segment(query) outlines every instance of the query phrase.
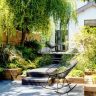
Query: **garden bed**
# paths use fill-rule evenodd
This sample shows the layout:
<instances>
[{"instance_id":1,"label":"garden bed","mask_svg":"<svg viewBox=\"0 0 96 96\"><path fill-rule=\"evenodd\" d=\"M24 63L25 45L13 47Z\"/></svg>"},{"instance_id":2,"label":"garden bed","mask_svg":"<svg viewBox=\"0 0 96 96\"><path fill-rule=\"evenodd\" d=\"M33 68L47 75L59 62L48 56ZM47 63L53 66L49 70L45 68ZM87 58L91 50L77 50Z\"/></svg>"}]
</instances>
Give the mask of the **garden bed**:
<instances>
[{"instance_id":1,"label":"garden bed","mask_svg":"<svg viewBox=\"0 0 96 96\"><path fill-rule=\"evenodd\" d=\"M84 77L67 77L67 80L71 83L77 83L82 84L83 83L84 85Z\"/></svg>"}]
</instances>

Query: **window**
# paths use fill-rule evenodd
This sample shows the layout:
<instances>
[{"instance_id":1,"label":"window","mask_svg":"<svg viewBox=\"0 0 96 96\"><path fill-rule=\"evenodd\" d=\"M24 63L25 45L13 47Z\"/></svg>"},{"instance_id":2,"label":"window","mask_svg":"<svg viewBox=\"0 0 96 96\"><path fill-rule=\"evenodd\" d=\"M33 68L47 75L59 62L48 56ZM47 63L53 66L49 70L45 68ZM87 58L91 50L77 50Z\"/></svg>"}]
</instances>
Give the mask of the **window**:
<instances>
[{"instance_id":1,"label":"window","mask_svg":"<svg viewBox=\"0 0 96 96\"><path fill-rule=\"evenodd\" d=\"M84 24L85 26L96 27L96 19L92 19L88 20L84 20Z\"/></svg>"}]
</instances>

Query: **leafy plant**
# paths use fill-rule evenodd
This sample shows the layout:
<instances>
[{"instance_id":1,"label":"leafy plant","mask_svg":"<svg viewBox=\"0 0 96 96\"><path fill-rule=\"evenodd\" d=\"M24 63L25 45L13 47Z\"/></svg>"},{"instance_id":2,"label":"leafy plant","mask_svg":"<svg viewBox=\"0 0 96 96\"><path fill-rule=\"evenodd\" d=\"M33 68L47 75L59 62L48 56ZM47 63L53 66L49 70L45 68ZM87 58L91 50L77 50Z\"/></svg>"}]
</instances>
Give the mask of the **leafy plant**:
<instances>
[{"instance_id":1,"label":"leafy plant","mask_svg":"<svg viewBox=\"0 0 96 96\"><path fill-rule=\"evenodd\" d=\"M30 41L25 41L24 44L25 47L32 48L33 52L33 53L37 53L41 48L41 46L37 40L32 40Z\"/></svg>"},{"instance_id":2,"label":"leafy plant","mask_svg":"<svg viewBox=\"0 0 96 96\"><path fill-rule=\"evenodd\" d=\"M19 58L19 59L15 61L17 63L18 67L24 69L22 70L32 69L36 68L36 65L29 60L27 61L23 58Z\"/></svg>"},{"instance_id":3,"label":"leafy plant","mask_svg":"<svg viewBox=\"0 0 96 96\"><path fill-rule=\"evenodd\" d=\"M37 66L40 67L52 64L52 57L50 55L46 54L47 55L43 55L37 63Z\"/></svg>"},{"instance_id":4,"label":"leafy plant","mask_svg":"<svg viewBox=\"0 0 96 96\"><path fill-rule=\"evenodd\" d=\"M72 70L69 74L69 76L74 77L83 77L84 76L84 72L83 71L74 69L75 70Z\"/></svg>"},{"instance_id":5,"label":"leafy plant","mask_svg":"<svg viewBox=\"0 0 96 96\"><path fill-rule=\"evenodd\" d=\"M16 49L20 50L22 52L22 56L27 60L29 59L30 60L34 60L35 59L37 55L35 51L31 48L26 47L21 45L22 46L16 46Z\"/></svg>"},{"instance_id":6,"label":"leafy plant","mask_svg":"<svg viewBox=\"0 0 96 96\"><path fill-rule=\"evenodd\" d=\"M8 62L9 53L8 55L7 52L6 53L5 48L1 47L0 48L0 66L2 67L6 67L6 63Z\"/></svg>"},{"instance_id":7,"label":"leafy plant","mask_svg":"<svg viewBox=\"0 0 96 96\"><path fill-rule=\"evenodd\" d=\"M61 59L61 63L60 64L67 67L68 66L70 65L70 61L74 56L74 54L64 54Z\"/></svg>"},{"instance_id":8,"label":"leafy plant","mask_svg":"<svg viewBox=\"0 0 96 96\"><path fill-rule=\"evenodd\" d=\"M4 75L3 77L4 73L3 75L4 69L5 68L0 67L0 80L4 79Z\"/></svg>"},{"instance_id":9,"label":"leafy plant","mask_svg":"<svg viewBox=\"0 0 96 96\"><path fill-rule=\"evenodd\" d=\"M14 63L8 63L7 66L7 68L18 68L18 65Z\"/></svg>"},{"instance_id":10,"label":"leafy plant","mask_svg":"<svg viewBox=\"0 0 96 96\"><path fill-rule=\"evenodd\" d=\"M76 37L76 43L79 50L81 48L82 50L81 49L82 53L81 51L79 55L77 55L77 58L80 65L81 63L83 67L84 66L86 69L93 70L91 71L95 70L96 66L96 27L91 27L93 28L89 27L84 27L80 34L76 35L77 39ZM81 47L82 46L82 48Z\"/></svg>"},{"instance_id":11,"label":"leafy plant","mask_svg":"<svg viewBox=\"0 0 96 96\"><path fill-rule=\"evenodd\" d=\"M1 75L4 70L1 66L0 68L0 73Z\"/></svg>"},{"instance_id":12,"label":"leafy plant","mask_svg":"<svg viewBox=\"0 0 96 96\"><path fill-rule=\"evenodd\" d=\"M64 72L67 68L64 66L62 66L58 68L53 72L55 73L59 73Z\"/></svg>"}]
</instances>

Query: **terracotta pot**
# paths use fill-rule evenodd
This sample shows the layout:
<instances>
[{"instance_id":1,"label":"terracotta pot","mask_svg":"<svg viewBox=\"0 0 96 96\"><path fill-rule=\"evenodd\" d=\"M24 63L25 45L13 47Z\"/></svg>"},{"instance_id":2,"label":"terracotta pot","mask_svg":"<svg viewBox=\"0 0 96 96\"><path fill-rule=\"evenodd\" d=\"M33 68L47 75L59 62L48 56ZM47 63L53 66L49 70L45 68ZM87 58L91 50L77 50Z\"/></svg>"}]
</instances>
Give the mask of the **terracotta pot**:
<instances>
[{"instance_id":1,"label":"terracotta pot","mask_svg":"<svg viewBox=\"0 0 96 96\"><path fill-rule=\"evenodd\" d=\"M14 68L12 69L4 69L4 73L5 79L11 80L15 80L17 77L17 76L21 74L22 70L21 68Z\"/></svg>"}]
</instances>

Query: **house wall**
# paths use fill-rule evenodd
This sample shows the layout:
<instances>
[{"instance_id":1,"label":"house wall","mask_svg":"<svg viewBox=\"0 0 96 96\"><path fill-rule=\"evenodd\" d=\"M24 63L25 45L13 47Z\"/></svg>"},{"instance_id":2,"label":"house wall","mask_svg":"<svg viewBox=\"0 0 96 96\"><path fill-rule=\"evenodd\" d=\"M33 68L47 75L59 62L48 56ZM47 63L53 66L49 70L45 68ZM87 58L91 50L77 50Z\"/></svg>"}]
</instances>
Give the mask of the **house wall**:
<instances>
[{"instance_id":1,"label":"house wall","mask_svg":"<svg viewBox=\"0 0 96 96\"><path fill-rule=\"evenodd\" d=\"M71 20L69 24L69 49L71 49L75 47L74 36L76 33L77 35L79 31L80 33L80 31L84 25L84 20L87 20L96 19L96 14L95 16L96 11L96 7L93 6L89 8L82 12L78 13L77 19L77 23L75 25L75 22Z\"/></svg>"}]
</instances>

